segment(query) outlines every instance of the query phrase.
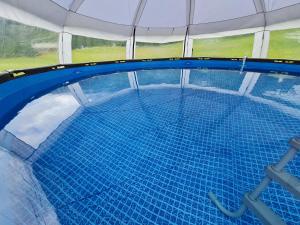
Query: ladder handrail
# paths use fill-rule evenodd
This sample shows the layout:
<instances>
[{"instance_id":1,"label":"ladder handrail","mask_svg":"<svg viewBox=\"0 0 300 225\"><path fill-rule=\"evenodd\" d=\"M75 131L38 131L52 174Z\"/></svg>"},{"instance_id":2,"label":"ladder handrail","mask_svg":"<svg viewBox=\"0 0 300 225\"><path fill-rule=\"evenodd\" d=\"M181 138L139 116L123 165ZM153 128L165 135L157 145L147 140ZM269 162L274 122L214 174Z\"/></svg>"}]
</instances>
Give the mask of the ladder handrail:
<instances>
[{"instance_id":1,"label":"ladder handrail","mask_svg":"<svg viewBox=\"0 0 300 225\"><path fill-rule=\"evenodd\" d=\"M294 159L296 155L300 152L300 136L296 137L294 137L289 141L290 147L286 154L281 157L280 161L276 164L273 167L275 171L280 172L281 172L288 163ZM221 203L213 192L209 192L208 195L211 200L217 207L222 212L229 217L236 218L242 216L245 211L246 211L247 207L245 203L242 203L242 204L239 209L235 211L231 211L225 208ZM272 180L270 177L266 176L255 189L254 191L253 191L248 195L250 200L255 201L257 200L260 195L268 186Z\"/></svg>"}]
</instances>

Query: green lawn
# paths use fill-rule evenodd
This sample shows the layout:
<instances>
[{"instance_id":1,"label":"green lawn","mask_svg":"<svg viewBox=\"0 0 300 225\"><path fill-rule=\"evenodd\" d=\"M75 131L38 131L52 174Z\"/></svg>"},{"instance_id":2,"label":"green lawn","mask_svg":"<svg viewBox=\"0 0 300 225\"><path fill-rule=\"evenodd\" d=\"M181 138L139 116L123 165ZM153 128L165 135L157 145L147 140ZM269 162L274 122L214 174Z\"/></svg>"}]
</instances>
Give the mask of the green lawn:
<instances>
[{"instance_id":1,"label":"green lawn","mask_svg":"<svg viewBox=\"0 0 300 225\"><path fill-rule=\"evenodd\" d=\"M251 58L254 35L243 35L241 36L195 40L193 48L193 56L226 57L242 57L246 55ZM271 32L271 37L268 58L275 58L300 59L300 29L291 29L293 30L277 31ZM118 46L110 47L104 46L102 47L96 47L80 49L77 49L72 52L73 56L73 62L77 63L93 61L101 61L110 60L125 59L125 47ZM58 56L57 52L52 52L33 57L0 58L0 71L12 69L18 69L38 67L56 64L58 64ZM157 45L140 45L137 42L136 53L136 59L147 58L157 58L178 57L182 56L182 42L176 42L176 43Z\"/></svg>"},{"instance_id":2,"label":"green lawn","mask_svg":"<svg viewBox=\"0 0 300 225\"><path fill-rule=\"evenodd\" d=\"M242 35L240 36L226 37L220 38L204 39L194 40L193 45L193 56L223 57L242 57L246 56L251 57L252 55L252 50L254 38L254 35Z\"/></svg>"},{"instance_id":3,"label":"green lawn","mask_svg":"<svg viewBox=\"0 0 300 225\"><path fill-rule=\"evenodd\" d=\"M124 59L126 58L126 49L125 47L117 46L112 47L104 46L102 47L94 47L90 48L78 49L72 51L73 63L91 62L94 61L106 61Z\"/></svg>"},{"instance_id":4,"label":"green lawn","mask_svg":"<svg viewBox=\"0 0 300 225\"><path fill-rule=\"evenodd\" d=\"M0 58L0 71L11 70L29 68L40 67L50 65L58 64L59 60L58 59L58 53L56 52L52 52L33 57L25 57L5 58Z\"/></svg>"},{"instance_id":5,"label":"green lawn","mask_svg":"<svg viewBox=\"0 0 300 225\"><path fill-rule=\"evenodd\" d=\"M182 53L183 49L182 42L176 42L174 43L167 44L153 45L140 45L137 43L136 49L135 58L139 59L150 58L165 58L178 57L182 57Z\"/></svg>"},{"instance_id":6,"label":"green lawn","mask_svg":"<svg viewBox=\"0 0 300 225\"><path fill-rule=\"evenodd\" d=\"M271 32L270 43L268 54L268 58L275 58L292 59L296 59L300 60L300 29L289 29L291 30L275 31Z\"/></svg>"}]
</instances>

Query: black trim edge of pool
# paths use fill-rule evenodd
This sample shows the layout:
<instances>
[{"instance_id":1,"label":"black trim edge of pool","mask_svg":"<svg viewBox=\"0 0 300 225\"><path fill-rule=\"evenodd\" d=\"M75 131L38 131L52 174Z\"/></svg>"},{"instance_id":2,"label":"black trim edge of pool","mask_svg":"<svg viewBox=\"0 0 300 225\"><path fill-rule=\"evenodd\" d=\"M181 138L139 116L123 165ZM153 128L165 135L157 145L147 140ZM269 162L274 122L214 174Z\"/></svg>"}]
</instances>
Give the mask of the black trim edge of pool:
<instances>
[{"instance_id":1,"label":"black trim edge of pool","mask_svg":"<svg viewBox=\"0 0 300 225\"><path fill-rule=\"evenodd\" d=\"M226 61L230 62L231 61L238 61L243 62L244 58L229 58L207 57L180 57L176 58L166 58L144 59L139 59L119 60L111 61L91 62L72 64L60 64L42 67L33 68L16 70L9 71L0 73L0 84L7 81L20 78L20 77L38 74L55 70L59 70L63 69L83 67L90 66L112 64L128 63L141 62L174 61L182 60L186 61L186 60L209 61L213 60L216 61L222 61L222 62ZM249 68L247 67L247 63L251 62L266 63L282 64L295 65L300 65L300 60L278 59L269 59L251 58L247 58L246 63L244 70L249 72ZM296 71L274 70L276 71L266 69L265 71L260 68L251 68L251 71L264 72L280 72L286 74L291 74L300 76L300 69ZM214 68L210 66L209 68ZM236 69L235 67L231 69Z\"/></svg>"}]
</instances>

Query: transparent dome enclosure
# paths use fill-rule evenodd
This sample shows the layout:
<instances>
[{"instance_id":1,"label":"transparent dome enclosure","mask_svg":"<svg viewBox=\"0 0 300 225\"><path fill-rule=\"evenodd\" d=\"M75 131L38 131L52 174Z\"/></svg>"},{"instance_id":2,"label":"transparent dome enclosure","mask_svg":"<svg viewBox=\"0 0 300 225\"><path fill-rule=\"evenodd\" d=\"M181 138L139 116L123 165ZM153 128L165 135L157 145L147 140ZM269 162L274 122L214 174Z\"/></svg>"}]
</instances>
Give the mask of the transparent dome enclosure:
<instances>
[{"instance_id":1,"label":"transparent dome enclosure","mask_svg":"<svg viewBox=\"0 0 300 225\"><path fill-rule=\"evenodd\" d=\"M244 1L232 0L221 1L211 0L166 0L162 2L158 0L127 0L123 1L115 0L110 1L82 0L26 0L20 1L0 0L0 43L1 53L0 71L46 66L57 64L65 64L115 60L151 58L196 57L244 57L298 60L300 16L300 0L248 0Z\"/></svg>"}]
</instances>

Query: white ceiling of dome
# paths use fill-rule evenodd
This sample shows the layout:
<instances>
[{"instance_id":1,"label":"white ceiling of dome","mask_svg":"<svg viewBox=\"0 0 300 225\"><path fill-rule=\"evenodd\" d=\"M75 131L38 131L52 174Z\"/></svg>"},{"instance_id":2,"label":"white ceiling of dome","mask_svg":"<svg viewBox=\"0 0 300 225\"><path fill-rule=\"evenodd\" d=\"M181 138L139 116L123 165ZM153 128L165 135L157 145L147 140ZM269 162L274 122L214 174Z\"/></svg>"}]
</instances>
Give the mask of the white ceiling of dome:
<instances>
[{"instance_id":1,"label":"white ceiling of dome","mask_svg":"<svg viewBox=\"0 0 300 225\"><path fill-rule=\"evenodd\" d=\"M267 11L270 11L278 9L289 6L300 3L300 0L264 0L265 2L265 6Z\"/></svg>"},{"instance_id":2,"label":"white ceiling of dome","mask_svg":"<svg viewBox=\"0 0 300 225\"><path fill-rule=\"evenodd\" d=\"M185 26L186 24L186 10L187 2L184 0L148 0L146 4L139 23L139 26L146 27L178 27Z\"/></svg>"},{"instance_id":3,"label":"white ceiling of dome","mask_svg":"<svg viewBox=\"0 0 300 225\"><path fill-rule=\"evenodd\" d=\"M90 17L114 23L120 24L131 25L137 8L139 3L139 0L121 0L123 1L117 0L85 0L81 5L77 11L77 13Z\"/></svg>"},{"instance_id":4,"label":"white ceiling of dome","mask_svg":"<svg viewBox=\"0 0 300 225\"><path fill-rule=\"evenodd\" d=\"M242 17L251 15L256 14L256 9L253 0L228 0L224 1L216 0L195 0L195 8L194 19L193 23L196 24L201 23L205 23L221 21Z\"/></svg>"},{"instance_id":5,"label":"white ceiling of dome","mask_svg":"<svg viewBox=\"0 0 300 225\"><path fill-rule=\"evenodd\" d=\"M194 13L191 17L192 21L192 25L189 30L192 35L196 35L211 34L220 32L249 29L259 29L264 26L271 26L276 24L283 26L288 22L294 27L299 27L300 15L300 0L0 0L0 17L17 21L26 24L52 30L57 32L66 31L73 34L90 36L111 39L124 40L133 34L133 25L137 27L137 34L143 37L155 37L155 40L162 40L161 38L172 36L176 39L185 35L190 3L195 2L194 7ZM264 17L261 12L263 7L261 3L265 3L266 12ZM141 5L143 10L137 14L137 10ZM136 17L138 21L133 21Z\"/></svg>"},{"instance_id":6,"label":"white ceiling of dome","mask_svg":"<svg viewBox=\"0 0 300 225\"><path fill-rule=\"evenodd\" d=\"M63 7L67 9L69 9L70 6L73 1L74 0L50 0L52 1Z\"/></svg>"}]
</instances>

